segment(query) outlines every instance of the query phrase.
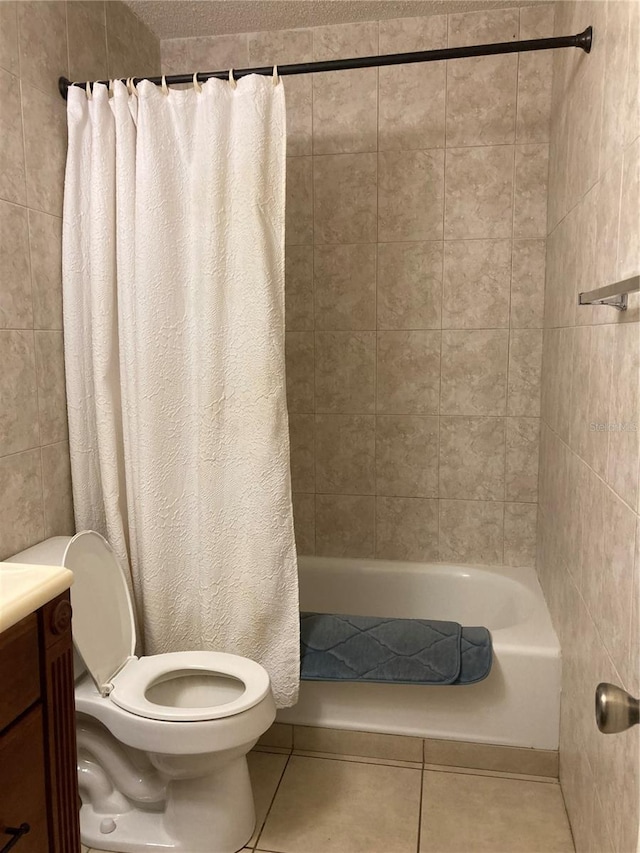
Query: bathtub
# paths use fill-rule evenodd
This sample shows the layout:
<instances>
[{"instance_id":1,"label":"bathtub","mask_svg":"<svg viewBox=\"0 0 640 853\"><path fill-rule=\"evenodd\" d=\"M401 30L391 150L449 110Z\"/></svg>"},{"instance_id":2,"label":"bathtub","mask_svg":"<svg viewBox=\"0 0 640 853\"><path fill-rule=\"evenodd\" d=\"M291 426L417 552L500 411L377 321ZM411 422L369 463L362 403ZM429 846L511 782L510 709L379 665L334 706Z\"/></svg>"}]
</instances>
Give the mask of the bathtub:
<instances>
[{"instance_id":1,"label":"bathtub","mask_svg":"<svg viewBox=\"0 0 640 853\"><path fill-rule=\"evenodd\" d=\"M467 626L487 626L493 637L494 660L491 673L485 681L469 686L431 686L313 682L302 682L297 706L277 712L279 722L546 749L558 748L561 669L560 646L534 569L497 567L473 567L374 560L299 557L300 610L345 614L453 620Z\"/></svg>"}]
</instances>

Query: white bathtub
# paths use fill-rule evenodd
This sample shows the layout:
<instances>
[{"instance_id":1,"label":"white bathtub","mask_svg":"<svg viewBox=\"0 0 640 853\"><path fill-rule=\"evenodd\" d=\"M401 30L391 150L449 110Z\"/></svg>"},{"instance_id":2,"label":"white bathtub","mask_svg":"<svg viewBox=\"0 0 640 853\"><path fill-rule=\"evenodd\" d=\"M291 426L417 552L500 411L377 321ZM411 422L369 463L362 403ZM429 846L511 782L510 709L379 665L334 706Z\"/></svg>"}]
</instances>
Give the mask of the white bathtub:
<instances>
[{"instance_id":1,"label":"white bathtub","mask_svg":"<svg viewBox=\"0 0 640 853\"><path fill-rule=\"evenodd\" d=\"M467 626L486 626L493 636L494 660L491 675L484 681L471 686L430 686L312 682L302 682L298 705L278 712L279 722L549 749L558 747L561 668L560 648L534 569L517 568L461 567L451 565L313 557L300 557L299 564L301 610L345 614L453 620Z\"/></svg>"}]
</instances>

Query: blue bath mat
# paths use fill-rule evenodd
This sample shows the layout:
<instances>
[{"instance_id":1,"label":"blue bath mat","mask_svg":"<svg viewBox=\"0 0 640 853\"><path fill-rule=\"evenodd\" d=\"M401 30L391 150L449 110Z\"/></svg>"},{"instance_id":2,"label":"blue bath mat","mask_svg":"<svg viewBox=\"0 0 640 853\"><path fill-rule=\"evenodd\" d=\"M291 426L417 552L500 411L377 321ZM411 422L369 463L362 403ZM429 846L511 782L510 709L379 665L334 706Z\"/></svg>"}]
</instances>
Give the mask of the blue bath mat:
<instances>
[{"instance_id":1,"label":"blue bath mat","mask_svg":"<svg viewBox=\"0 0 640 853\"><path fill-rule=\"evenodd\" d=\"M492 645L489 630L480 627L462 628L458 623L445 621L370 617L303 612L300 617L301 631L301 680L381 682L432 685L471 684L488 677L492 663Z\"/></svg>"}]
</instances>

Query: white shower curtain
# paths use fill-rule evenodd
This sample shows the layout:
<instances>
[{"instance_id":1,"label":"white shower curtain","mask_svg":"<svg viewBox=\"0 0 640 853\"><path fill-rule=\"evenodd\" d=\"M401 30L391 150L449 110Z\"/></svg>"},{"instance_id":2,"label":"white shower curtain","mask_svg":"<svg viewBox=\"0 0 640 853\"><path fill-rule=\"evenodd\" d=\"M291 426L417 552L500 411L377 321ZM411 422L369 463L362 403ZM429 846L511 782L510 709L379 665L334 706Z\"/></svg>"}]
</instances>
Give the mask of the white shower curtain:
<instances>
[{"instance_id":1,"label":"white shower curtain","mask_svg":"<svg viewBox=\"0 0 640 853\"><path fill-rule=\"evenodd\" d=\"M106 536L130 571L147 654L208 648L251 657L267 668L279 707L296 702L299 673L298 589L291 502L284 360L284 247L285 111L283 85L267 77L247 76L234 84L213 79L196 89L165 91L144 80L131 95L124 84L115 82L111 99L105 85L95 85L92 97L78 86L69 88L68 113L69 137L63 226L64 333L73 489L77 528L94 528Z\"/></svg>"}]
</instances>

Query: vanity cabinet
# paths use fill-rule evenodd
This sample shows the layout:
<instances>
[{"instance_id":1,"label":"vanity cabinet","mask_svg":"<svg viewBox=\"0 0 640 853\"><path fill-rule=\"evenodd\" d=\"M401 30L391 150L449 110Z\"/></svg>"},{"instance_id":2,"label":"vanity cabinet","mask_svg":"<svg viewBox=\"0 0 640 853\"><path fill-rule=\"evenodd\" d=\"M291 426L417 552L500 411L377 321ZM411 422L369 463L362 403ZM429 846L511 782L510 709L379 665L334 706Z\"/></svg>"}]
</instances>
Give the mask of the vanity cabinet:
<instances>
[{"instance_id":1,"label":"vanity cabinet","mask_svg":"<svg viewBox=\"0 0 640 853\"><path fill-rule=\"evenodd\" d=\"M8 848L14 853L80 853L75 733L73 650L71 634L71 608L68 590L0 634L0 852Z\"/></svg>"}]
</instances>

